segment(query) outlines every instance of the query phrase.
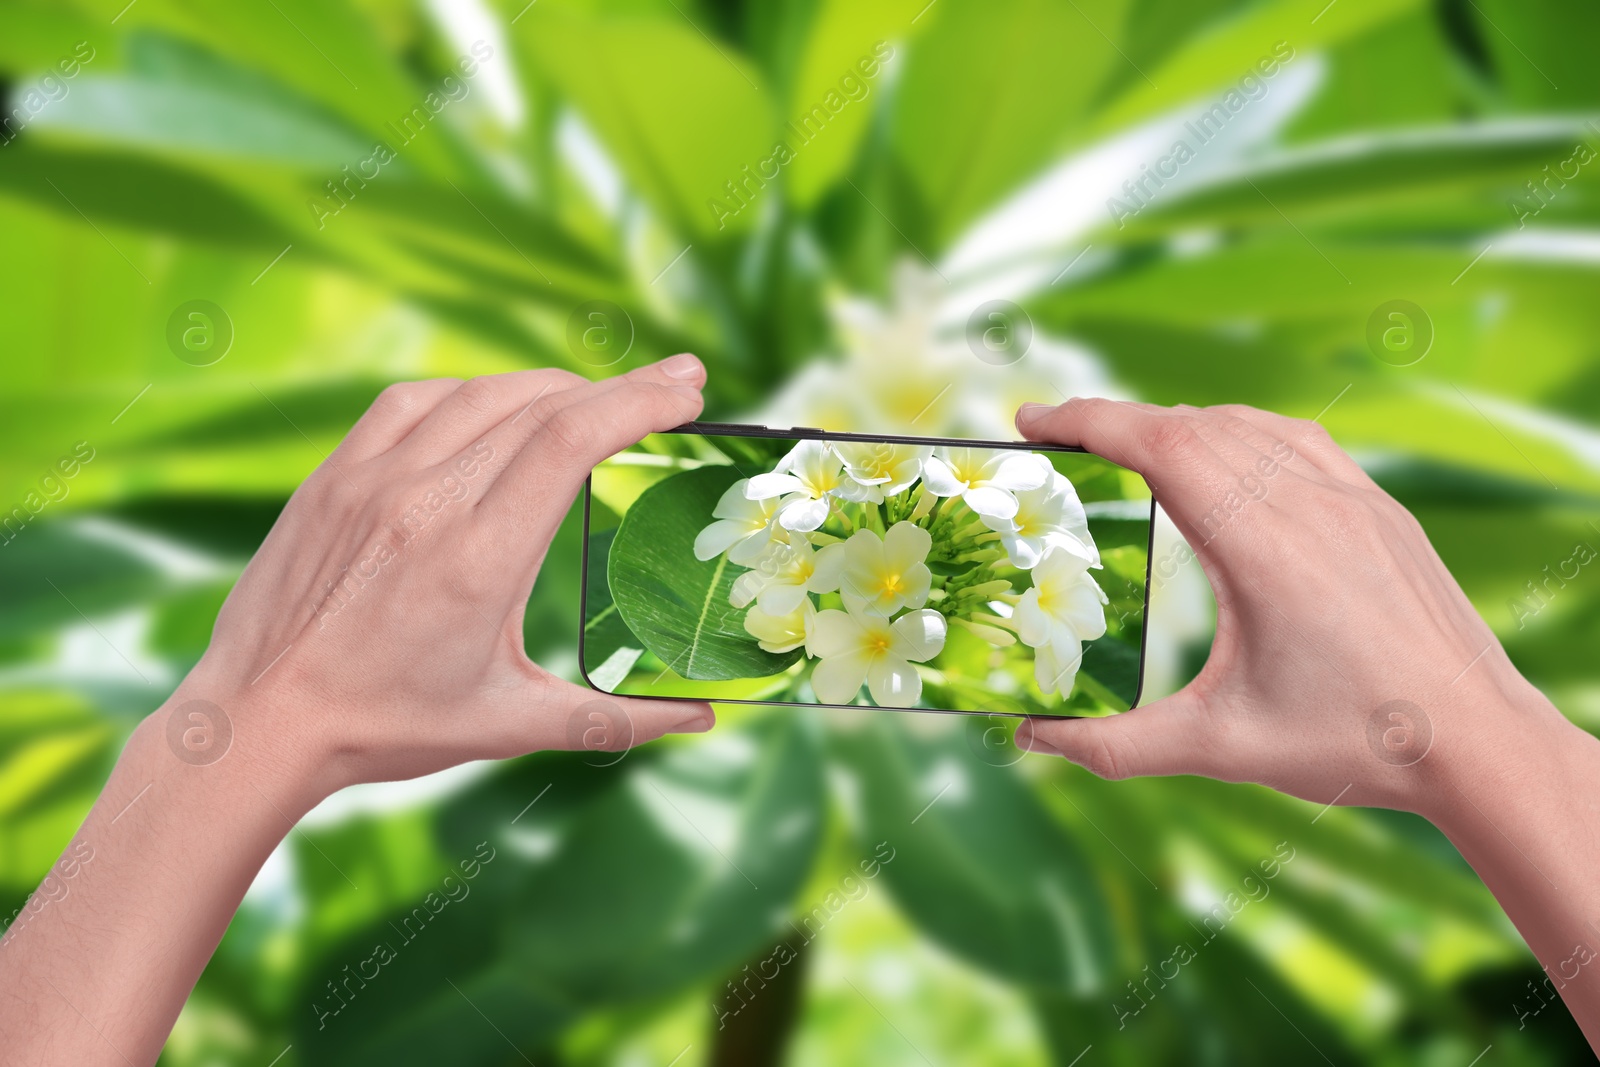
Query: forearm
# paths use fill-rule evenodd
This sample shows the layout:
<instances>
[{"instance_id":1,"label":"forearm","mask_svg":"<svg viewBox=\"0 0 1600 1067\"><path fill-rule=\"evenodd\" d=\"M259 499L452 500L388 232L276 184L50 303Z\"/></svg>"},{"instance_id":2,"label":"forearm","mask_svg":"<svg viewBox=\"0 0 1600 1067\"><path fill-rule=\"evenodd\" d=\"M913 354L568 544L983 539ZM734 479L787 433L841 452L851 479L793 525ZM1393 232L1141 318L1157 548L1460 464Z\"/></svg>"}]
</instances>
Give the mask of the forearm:
<instances>
[{"instance_id":1,"label":"forearm","mask_svg":"<svg viewBox=\"0 0 1600 1067\"><path fill-rule=\"evenodd\" d=\"M55 869L0 942L0 1044L18 1063L153 1064L183 1005L257 871L310 803L281 758L245 737L234 738L226 754L210 763L192 753L181 759L168 740L166 706L136 729L106 786Z\"/></svg>"},{"instance_id":2,"label":"forearm","mask_svg":"<svg viewBox=\"0 0 1600 1067\"><path fill-rule=\"evenodd\" d=\"M1450 839L1490 889L1540 961L1547 978L1512 1007L1521 1017L1536 1014L1544 1003L1559 994L1593 1046L1600 1049L1600 809L1594 784L1600 781L1600 741L1567 721L1530 687L1504 707L1505 745L1468 763L1438 790L1437 807L1425 813Z\"/></svg>"}]
</instances>

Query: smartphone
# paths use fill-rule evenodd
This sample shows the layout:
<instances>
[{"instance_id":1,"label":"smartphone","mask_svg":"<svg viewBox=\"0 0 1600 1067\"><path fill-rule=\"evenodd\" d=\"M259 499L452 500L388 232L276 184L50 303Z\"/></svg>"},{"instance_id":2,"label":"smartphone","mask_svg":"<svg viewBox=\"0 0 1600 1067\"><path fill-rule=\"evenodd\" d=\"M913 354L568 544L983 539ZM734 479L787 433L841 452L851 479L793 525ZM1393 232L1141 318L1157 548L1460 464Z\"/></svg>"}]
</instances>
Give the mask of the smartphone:
<instances>
[{"instance_id":1,"label":"smartphone","mask_svg":"<svg viewBox=\"0 0 1600 1067\"><path fill-rule=\"evenodd\" d=\"M613 695L790 705L857 706L987 714L1089 716L1120 712L1137 705L1142 684L1154 501L1142 476L1079 449L1054 445L823 432L815 429L693 423L648 438L596 466L585 490L581 670L591 688Z\"/></svg>"}]
</instances>

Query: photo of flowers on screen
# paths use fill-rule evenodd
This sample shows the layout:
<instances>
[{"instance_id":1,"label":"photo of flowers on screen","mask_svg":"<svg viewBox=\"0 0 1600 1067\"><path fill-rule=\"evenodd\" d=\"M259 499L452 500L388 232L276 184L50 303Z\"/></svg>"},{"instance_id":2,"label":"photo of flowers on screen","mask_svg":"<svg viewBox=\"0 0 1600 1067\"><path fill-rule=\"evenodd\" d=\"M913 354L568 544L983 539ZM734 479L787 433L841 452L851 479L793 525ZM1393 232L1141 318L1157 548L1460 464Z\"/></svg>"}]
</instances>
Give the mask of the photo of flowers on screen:
<instances>
[{"instance_id":1,"label":"photo of flowers on screen","mask_svg":"<svg viewBox=\"0 0 1600 1067\"><path fill-rule=\"evenodd\" d=\"M614 693L909 708L1088 714L1126 710L1138 697L1151 512L1149 490L1138 476L1092 456L1062 451L928 443L659 434L599 466L590 482L583 664L592 685Z\"/></svg>"}]
</instances>

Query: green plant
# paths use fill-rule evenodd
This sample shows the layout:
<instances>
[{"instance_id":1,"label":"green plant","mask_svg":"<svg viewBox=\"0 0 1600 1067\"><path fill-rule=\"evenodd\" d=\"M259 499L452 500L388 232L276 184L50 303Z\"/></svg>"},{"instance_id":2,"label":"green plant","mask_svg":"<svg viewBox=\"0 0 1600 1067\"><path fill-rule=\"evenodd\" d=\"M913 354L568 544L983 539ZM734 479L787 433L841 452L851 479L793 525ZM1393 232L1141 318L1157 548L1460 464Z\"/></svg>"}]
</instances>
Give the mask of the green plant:
<instances>
[{"instance_id":1,"label":"green plant","mask_svg":"<svg viewBox=\"0 0 1600 1067\"><path fill-rule=\"evenodd\" d=\"M1576 577L1529 620L1530 583L1593 537L1600 490L1594 458L1594 175L1560 176L1600 106L1591 14L1496 1L1084 0L724 3L645 0L493 5L505 37L474 53L477 31L435 17L446 5L311 0L0 3L0 67L12 122L0 151L7 315L0 548L0 907L12 915L66 842L128 728L201 653L219 600L289 494L387 380L555 363L588 373L690 348L711 367L710 418L766 409L805 423L871 431L1002 433L1014 402L1115 387L1157 402L1248 402L1324 421L1408 505L1523 669L1581 722L1600 722L1593 694L1600 588ZM1481 990L1519 989L1531 965L1480 885L1440 838L1406 817L1316 809L1257 790L1185 780L1110 785L1017 759L991 720L793 712L730 712L710 740L640 752L607 769L556 753L314 818L238 917L173 1039L168 1062L281 1062L517 1062L505 1040L538 1063L729 1058L750 1032L718 1029L709 1005L880 840L899 850L866 903L839 913L789 984L751 1001L766 1058L919 1060L904 1034L934 1060L1069 1064L1091 1043L1095 1060L1277 1062L1315 1047L1336 1061L1467 1063L1491 1042L1496 1057L1558 1063L1570 1034L1554 1010L1526 1023ZM483 840L502 857L343 1014L317 1029L327 984ZM1228 887L1286 840L1300 857L1141 1017L1119 1030L1114 1005ZM1104 205L1167 156L1194 112L1223 98L1284 41L1293 57L1132 216ZM570 520L527 614L529 650L575 671L581 530ZM1396 298L1423 309L1432 349L1405 368L1366 347L1368 318ZM1009 366L977 359L961 327L990 298L1011 301L1033 340ZM214 365L168 347L168 318L195 298L224 309L234 344ZM1180 681L1206 643L1203 622L1153 657ZM1154 602L1153 638L1184 623L1181 578ZM60 492L42 481L81 441L96 458ZM81 57L64 94L39 88L67 57ZM596 347L581 308L615 306Z\"/></svg>"}]
</instances>

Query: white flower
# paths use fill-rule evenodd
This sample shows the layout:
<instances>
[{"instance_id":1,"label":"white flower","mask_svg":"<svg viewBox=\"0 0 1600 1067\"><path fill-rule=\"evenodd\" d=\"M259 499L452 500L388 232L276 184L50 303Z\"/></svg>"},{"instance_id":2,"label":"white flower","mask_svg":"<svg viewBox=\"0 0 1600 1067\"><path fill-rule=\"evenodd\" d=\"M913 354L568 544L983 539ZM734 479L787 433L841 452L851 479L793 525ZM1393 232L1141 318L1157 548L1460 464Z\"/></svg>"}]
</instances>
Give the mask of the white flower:
<instances>
[{"instance_id":1,"label":"white flower","mask_svg":"<svg viewBox=\"0 0 1600 1067\"><path fill-rule=\"evenodd\" d=\"M827 442L808 440L801 441L779 461L773 472L758 475L750 479L743 492L750 500L761 500L783 497L778 506L778 522L785 530L807 532L817 530L826 519L829 509L828 495L840 486L842 478L842 461Z\"/></svg>"},{"instance_id":2,"label":"white flower","mask_svg":"<svg viewBox=\"0 0 1600 1067\"><path fill-rule=\"evenodd\" d=\"M1058 545L1086 559L1091 566L1100 566L1101 558L1088 529L1086 512L1070 479L1052 469L1047 481L1039 488L1014 493L1019 508L1010 519L982 515L985 525L1000 533L1011 563L1021 569L1032 569L1051 546Z\"/></svg>"},{"instance_id":3,"label":"white flower","mask_svg":"<svg viewBox=\"0 0 1600 1067\"><path fill-rule=\"evenodd\" d=\"M832 591L838 589L843 558L842 546L835 544L816 551L803 534L790 533L786 542L773 541L763 555L751 564L752 569L740 575L733 585L730 596L733 606L743 608L754 600L764 613L778 617L796 611L808 592Z\"/></svg>"},{"instance_id":4,"label":"white flower","mask_svg":"<svg viewBox=\"0 0 1600 1067\"><path fill-rule=\"evenodd\" d=\"M932 455L933 447L877 442L873 443L851 442L835 444L835 450L843 460L846 479L834 492L841 498L858 502L877 503L908 488L920 477L924 463Z\"/></svg>"},{"instance_id":5,"label":"white flower","mask_svg":"<svg viewBox=\"0 0 1600 1067\"><path fill-rule=\"evenodd\" d=\"M782 653L790 651L806 643L812 629L816 610L810 599L803 596L792 611L780 614L763 611L758 603L745 614L744 626L747 632L758 639L759 646L769 653Z\"/></svg>"},{"instance_id":6,"label":"white flower","mask_svg":"<svg viewBox=\"0 0 1600 1067\"><path fill-rule=\"evenodd\" d=\"M841 545L829 546L823 552L837 549L842 556L837 585L846 606L855 611L888 617L904 608L921 608L928 599L932 575L925 561L932 544L931 535L911 522L903 521L894 524L881 539L873 530L859 530Z\"/></svg>"},{"instance_id":7,"label":"white flower","mask_svg":"<svg viewBox=\"0 0 1600 1067\"><path fill-rule=\"evenodd\" d=\"M1044 484L1050 470L1049 463L1035 453L998 449L944 446L924 464L923 479L926 489L941 497L960 496L972 511L985 518L1009 519L1018 512L1016 491L1036 489Z\"/></svg>"},{"instance_id":8,"label":"white flower","mask_svg":"<svg viewBox=\"0 0 1600 1067\"><path fill-rule=\"evenodd\" d=\"M915 705L921 696L922 681L912 662L930 661L942 650L947 630L943 616L930 608L908 612L891 623L887 618L831 609L816 613L806 651L820 658L811 676L811 685L821 703L846 704L854 700L865 681L874 701L881 706L905 708Z\"/></svg>"},{"instance_id":9,"label":"white flower","mask_svg":"<svg viewBox=\"0 0 1600 1067\"><path fill-rule=\"evenodd\" d=\"M713 515L717 520L700 531L693 545L697 560L707 561L726 551L730 561L747 566L762 555L772 540L772 526L777 510L777 501L752 499L745 494L750 479L740 479L726 490L713 510Z\"/></svg>"},{"instance_id":10,"label":"white flower","mask_svg":"<svg viewBox=\"0 0 1600 1067\"><path fill-rule=\"evenodd\" d=\"M1035 675L1042 692L1069 692L1082 657L1082 641L1097 639L1106 633L1104 606L1108 600L1088 571L1089 561L1060 545L1052 545L1032 571L1034 585L1021 596L1012 614L1020 641L1036 650Z\"/></svg>"},{"instance_id":11,"label":"white flower","mask_svg":"<svg viewBox=\"0 0 1600 1067\"><path fill-rule=\"evenodd\" d=\"M1099 356L1077 341L1054 337L1036 323L1026 358L1000 371L975 357L963 328L974 306L996 297L1021 302L1030 294L1012 287L1008 279L1046 268L1045 283L1056 277L1083 243L1069 249L1063 240L1059 262L1044 256L1024 266L1001 254L1005 267L955 286L910 253L892 265L887 304L843 291L830 295L827 308L839 349L806 361L749 420L773 426L799 425L841 429L866 426L887 433L1006 439L1015 433L1012 416L1020 402L1054 396L1058 387L1070 395L1126 397L1130 395L1111 378Z\"/></svg>"}]
</instances>

